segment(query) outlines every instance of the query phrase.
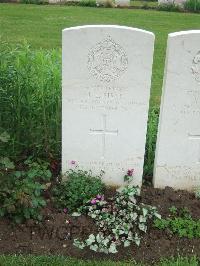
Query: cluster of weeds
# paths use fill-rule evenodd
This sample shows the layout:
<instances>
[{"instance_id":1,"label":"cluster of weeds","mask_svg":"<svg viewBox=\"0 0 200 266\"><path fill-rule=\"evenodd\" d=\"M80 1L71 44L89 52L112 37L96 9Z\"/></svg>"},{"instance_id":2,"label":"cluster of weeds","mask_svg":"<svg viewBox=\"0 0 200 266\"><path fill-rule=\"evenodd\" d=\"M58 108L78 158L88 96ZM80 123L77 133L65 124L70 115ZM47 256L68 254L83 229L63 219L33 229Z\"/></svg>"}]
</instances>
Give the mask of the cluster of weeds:
<instances>
[{"instance_id":1,"label":"cluster of weeds","mask_svg":"<svg viewBox=\"0 0 200 266\"><path fill-rule=\"evenodd\" d=\"M55 207L59 209L66 209L70 212L74 211L78 208L86 203L90 199L96 195L104 192L105 186L102 181L102 176L103 172L101 172L99 176L94 176L91 171L86 171L80 170L77 165L73 170L73 168L66 172L66 177L67 179L62 181L52 188L52 199Z\"/></svg>"},{"instance_id":2,"label":"cluster of weeds","mask_svg":"<svg viewBox=\"0 0 200 266\"><path fill-rule=\"evenodd\" d=\"M194 12L198 12L196 13L200 12L200 0L187 0L184 4L185 11L186 10Z\"/></svg>"},{"instance_id":3,"label":"cluster of weeds","mask_svg":"<svg viewBox=\"0 0 200 266\"><path fill-rule=\"evenodd\" d=\"M61 54L59 50L48 50L40 49L36 51L32 50L27 44L15 46L15 47L1 41L0 46L0 124L3 129L9 133L10 137L10 142L0 144L0 154L14 158L18 158L21 154L36 155L41 158L51 156L56 157L60 156L61 148L61 59Z\"/></svg>"},{"instance_id":4,"label":"cluster of weeds","mask_svg":"<svg viewBox=\"0 0 200 266\"><path fill-rule=\"evenodd\" d=\"M30 158L23 162L23 169L19 170L15 169L14 163L10 161L7 157L0 161L0 215L1 217L5 216L17 223L23 222L27 219L31 219L42 220L41 209L46 205L46 201L43 195L43 192L46 188L46 183L50 181L51 174L48 163L44 162L40 160L34 161Z\"/></svg>"},{"instance_id":5,"label":"cluster of weeds","mask_svg":"<svg viewBox=\"0 0 200 266\"><path fill-rule=\"evenodd\" d=\"M180 237L186 237L191 239L200 237L200 220L194 220L191 215L188 209L186 208L182 208L178 209L174 206L173 206L169 209L170 211L170 216L165 219L164 218L160 219L156 219L154 222L154 226L159 229L162 230L168 229L171 233L176 234Z\"/></svg>"},{"instance_id":6,"label":"cluster of weeds","mask_svg":"<svg viewBox=\"0 0 200 266\"><path fill-rule=\"evenodd\" d=\"M159 11L167 11L172 12L183 11L183 8L180 6L174 3L162 3L164 4L159 4L157 8Z\"/></svg>"},{"instance_id":7,"label":"cluster of weeds","mask_svg":"<svg viewBox=\"0 0 200 266\"><path fill-rule=\"evenodd\" d=\"M150 109L149 114L147 129L147 135L145 152L144 165L144 176L151 176L152 178L153 174L154 161L156 145L157 135L158 124L159 116L159 108L157 107L155 107Z\"/></svg>"}]
</instances>

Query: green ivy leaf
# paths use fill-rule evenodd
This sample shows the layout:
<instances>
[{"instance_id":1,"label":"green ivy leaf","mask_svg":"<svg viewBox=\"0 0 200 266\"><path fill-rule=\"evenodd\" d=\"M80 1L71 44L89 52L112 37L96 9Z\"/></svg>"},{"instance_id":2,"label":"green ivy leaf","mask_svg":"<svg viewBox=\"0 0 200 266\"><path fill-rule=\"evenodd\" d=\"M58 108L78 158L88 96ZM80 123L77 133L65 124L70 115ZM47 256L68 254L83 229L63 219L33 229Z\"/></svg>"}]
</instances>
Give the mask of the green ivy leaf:
<instances>
[{"instance_id":1,"label":"green ivy leaf","mask_svg":"<svg viewBox=\"0 0 200 266\"><path fill-rule=\"evenodd\" d=\"M96 239L94 235L92 234L90 234L88 239L85 241L88 246L89 246L93 243L94 243Z\"/></svg>"},{"instance_id":2,"label":"green ivy leaf","mask_svg":"<svg viewBox=\"0 0 200 266\"><path fill-rule=\"evenodd\" d=\"M14 169L15 167L13 162L11 161L10 160L8 157L1 157L0 160L0 164L4 165L4 167L10 169Z\"/></svg>"},{"instance_id":3,"label":"green ivy leaf","mask_svg":"<svg viewBox=\"0 0 200 266\"><path fill-rule=\"evenodd\" d=\"M161 215L159 213L155 212L154 215L156 218L161 219Z\"/></svg>"},{"instance_id":4,"label":"green ivy leaf","mask_svg":"<svg viewBox=\"0 0 200 266\"><path fill-rule=\"evenodd\" d=\"M81 213L75 212L74 211L71 215L71 216L76 217L82 216L81 215Z\"/></svg>"},{"instance_id":5,"label":"green ivy leaf","mask_svg":"<svg viewBox=\"0 0 200 266\"><path fill-rule=\"evenodd\" d=\"M90 248L92 250L96 252L97 252L98 248L97 244L93 244L95 245L91 245Z\"/></svg>"},{"instance_id":6,"label":"green ivy leaf","mask_svg":"<svg viewBox=\"0 0 200 266\"><path fill-rule=\"evenodd\" d=\"M86 245L85 246L84 242L77 240L79 239L74 239L73 245L81 249L83 249Z\"/></svg>"},{"instance_id":7,"label":"green ivy leaf","mask_svg":"<svg viewBox=\"0 0 200 266\"><path fill-rule=\"evenodd\" d=\"M4 143L8 142L8 141L10 138L9 134L6 132L4 132L0 134L0 141L4 142Z\"/></svg>"},{"instance_id":8,"label":"green ivy leaf","mask_svg":"<svg viewBox=\"0 0 200 266\"><path fill-rule=\"evenodd\" d=\"M124 247L126 247L130 246L130 241L129 240L125 240L124 243Z\"/></svg>"},{"instance_id":9,"label":"green ivy leaf","mask_svg":"<svg viewBox=\"0 0 200 266\"><path fill-rule=\"evenodd\" d=\"M146 223L146 219L147 221L146 217L145 217L141 215L140 215L139 219L140 223Z\"/></svg>"},{"instance_id":10,"label":"green ivy leaf","mask_svg":"<svg viewBox=\"0 0 200 266\"><path fill-rule=\"evenodd\" d=\"M139 238L135 238L135 240L134 240L136 245L139 246L140 244L140 239Z\"/></svg>"},{"instance_id":11,"label":"green ivy leaf","mask_svg":"<svg viewBox=\"0 0 200 266\"><path fill-rule=\"evenodd\" d=\"M0 208L0 217L3 217L5 214L5 210Z\"/></svg>"},{"instance_id":12,"label":"green ivy leaf","mask_svg":"<svg viewBox=\"0 0 200 266\"><path fill-rule=\"evenodd\" d=\"M144 218L148 213L148 209L144 208L142 208Z\"/></svg>"},{"instance_id":13,"label":"green ivy leaf","mask_svg":"<svg viewBox=\"0 0 200 266\"><path fill-rule=\"evenodd\" d=\"M141 223L139 225L139 229L144 232L146 233L147 227L145 224Z\"/></svg>"},{"instance_id":14,"label":"green ivy leaf","mask_svg":"<svg viewBox=\"0 0 200 266\"><path fill-rule=\"evenodd\" d=\"M108 253L113 253L113 254L117 253L116 244L114 243L113 242L110 246L108 251L110 252Z\"/></svg>"}]
</instances>

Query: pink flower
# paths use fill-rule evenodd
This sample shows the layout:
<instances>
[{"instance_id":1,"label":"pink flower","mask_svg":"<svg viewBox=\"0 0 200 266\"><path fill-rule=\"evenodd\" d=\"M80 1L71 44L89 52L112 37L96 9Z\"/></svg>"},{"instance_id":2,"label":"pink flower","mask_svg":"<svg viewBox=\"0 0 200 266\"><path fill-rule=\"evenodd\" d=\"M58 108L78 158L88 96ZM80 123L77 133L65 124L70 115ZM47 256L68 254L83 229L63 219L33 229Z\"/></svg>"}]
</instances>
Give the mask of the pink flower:
<instances>
[{"instance_id":1,"label":"pink flower","mask_svg":"<svg viewBox=\"0 0 200 266\"><path fill-rule=\"evenodd\" d=\"M89 202L92 204L96 204L96 199L93 199Z\"/></svg>"},{"instance_id":2,"label":"pink flower","mask_svg":"<svg viewBox=\"0 0 200 266\"><path fill-rule=\"evenodd\" d=\"M68 211L67 207L66 209L65 207L63 210L64 213L67 213Z\"/></svg>"},{"instance_id":3,"label":"pink flower","mask_svg":"<svg viewBox=\"0 0 200 266\"><path fill-rule=\"evenodd\" d=\"M104 195L97 195L96 198L98 200L103 200L104 199Z\"/></svg>"},{"instance_id":4,"label":"pink flower","mask_svg":"<svg viewBox=\"0 0 200 266\"><path fill-rule=\"evenodd\" d=\"M73 159L70 163L71 165L75 165L76 163L75 159L74 161Z\"/></svg>"},{"instance_id":5,"label":"pink flower","mask_svg":"<svg viewBox=\"0 0 200 266\"><path fill-rule=\"evenodd\" d=\"M133 176L134 172L134 169L128 169L127 174L129 176Z\"/></svg>"}]
</instances>

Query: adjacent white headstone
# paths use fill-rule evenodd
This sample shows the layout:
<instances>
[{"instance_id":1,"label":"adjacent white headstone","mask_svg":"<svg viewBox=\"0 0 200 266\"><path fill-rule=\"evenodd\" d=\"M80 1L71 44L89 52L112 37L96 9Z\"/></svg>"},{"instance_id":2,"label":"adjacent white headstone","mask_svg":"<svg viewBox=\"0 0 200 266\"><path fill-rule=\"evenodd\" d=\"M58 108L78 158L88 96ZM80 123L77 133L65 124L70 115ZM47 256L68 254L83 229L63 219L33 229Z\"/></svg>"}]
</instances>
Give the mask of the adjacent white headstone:
<instances>
[{"instance_id":1,"label":"adjacent white headstone","mask_svg":"<svg viewBox=\"0 0 200 266\"><path fill-rule=\"evenodd\" d=\"M105 7L115 7L115 4L113 0L96 0L96 4L98 8L100 6Z\"/></svg>"},{"instance_id":2,"label":"adjacent white headstone","mask_svg":"<svg viewBox=\"0 0 200 266\"><path fill-rule=\"evenodd\" d=\"M99 174L101 170L105 171L104 181L110 185L123 185L123 177L126 173L127 169L135 168L135 184L140 186L142 182L143 167L147 121L151 81L151 77L154 43L154 34L138 29L119 26L105 26L86 26L70 28L63 30L63 42L62 46L63 52L62 58L63 62L63 71L62 75L63 81L62 108L62 172L65 173L67 169L71 168L70 160L75 160L81 169L92 170L94 174Z\"/></svg>"},{"instance_id":3,"label":"adjacent white headstone","mask_svg":"<svg viewBox=\"0 0 200 266\"><path fill-rule=\"evenodd\" d=\"M196 187L200 186L200 30L169 34L163 91L157 145L155 164L154 181L154 186L162 188L166 186L170 186L177 189L184 189L191 190Z\"/></svg>"},{"instance_id":4,"label":"adjacent white headstone","mask_svg":"<svg viewBox=\"0 0 200 266\"><path fill-rule=\"evenodd\" d=\"M80 2L80 0L48 0L47 2L50 4L64 4L70 2Z\"/></svg>"},{"instance_id":5,"label":"adjacent white headstone","mask_svg":"<svg viewBox=\"0 0 200 266\"><path fill-rule=\"evenodd\" d=\"M126 7L130 6L130 0L115 0L116 7L117 6L122 7Z\"/></svg>"},{"instance_id":6,"label":"adjacent white headstone","mask_svg":"<svg viewBox=\"0 0 200 266\"><path fill-rule=\"evenodd\" d=\"M187 1L185 0L158 0L158 4L161 5L172 5L173 4L177 6L183 7L185 2Z\"/></svg>"}]
</instances>

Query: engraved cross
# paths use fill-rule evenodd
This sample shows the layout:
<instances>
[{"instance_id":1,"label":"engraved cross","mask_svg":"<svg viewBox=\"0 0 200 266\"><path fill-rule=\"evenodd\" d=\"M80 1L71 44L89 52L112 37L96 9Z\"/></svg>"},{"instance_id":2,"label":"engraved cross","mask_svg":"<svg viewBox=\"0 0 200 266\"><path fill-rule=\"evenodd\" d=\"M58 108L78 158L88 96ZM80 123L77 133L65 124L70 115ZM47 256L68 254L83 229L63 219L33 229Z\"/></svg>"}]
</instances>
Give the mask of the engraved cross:
<instances>
[{"instance_id":1,"label":"engraved cross","mask_svg":"<svg viewBox=\"0 0 200 266\"><path fill-rule=\"evenodd\" d=\"M189 134L188 136L190 140L196 140L200 142L200 136L200 135L195 135ZM199 150L198 159L197 163L200 163L200 143L199 144Z\"/></svg>"},{"instance_id":2,"label":"engraved cross","mask_svg":"<svg viewBox=\"0 0 200 266\"><path fill-rule=\"evenodd\" d=\"M106 141L106 135L110 135L117 136L118 134L118 130L108 130L107 127L106 119L107 119L106 115L103 115L103 129L90 129L90 134L93 135L101 135L102 137L102 154L101 158L104 159L105 157Z\"/></svg>"}]
</instances>

